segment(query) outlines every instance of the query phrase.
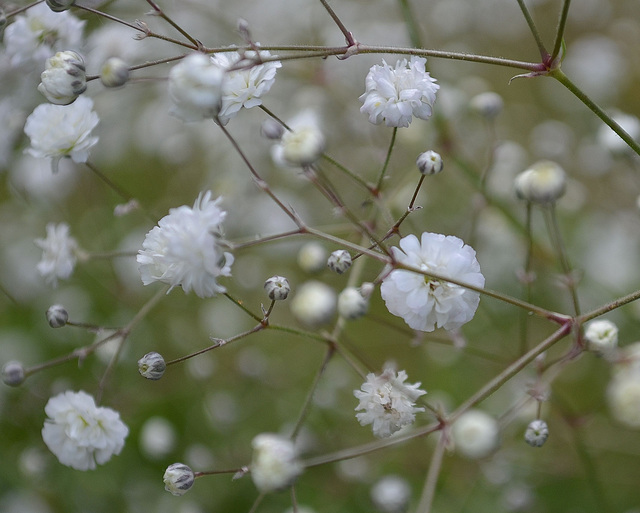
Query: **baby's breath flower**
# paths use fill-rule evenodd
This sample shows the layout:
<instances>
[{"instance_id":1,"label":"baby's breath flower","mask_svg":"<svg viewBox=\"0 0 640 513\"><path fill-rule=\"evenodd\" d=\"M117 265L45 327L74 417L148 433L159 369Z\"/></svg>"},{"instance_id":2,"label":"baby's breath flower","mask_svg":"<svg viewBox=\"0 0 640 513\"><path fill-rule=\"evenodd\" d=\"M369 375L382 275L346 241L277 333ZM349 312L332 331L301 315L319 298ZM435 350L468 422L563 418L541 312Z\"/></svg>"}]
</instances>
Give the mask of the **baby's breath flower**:
<instances>
[{"instance_id":1,"label":"baby's breath flower","mask_svg":"<svg viewBox=\"0 0 640 513\"><path fill-rule=\"evenodd\" d=\"M68 313L64 306L59 304L54 304L47 309L46 313L46 317L49 324L52 328L58 328L62 327L66 325L69 317Z\"/></svg>"},{"instance_id":2,"label":"baby's breath flower","mask_svg":"<svg viewBox=\"0 0 640 513\"><path fill-rule=\"evenodd\" d=\"M327 266L334 272L338 274L342 274L350 268L352 264L352 260L351 256L349 252L345 250L337 250L332 252L327 261Z\"/></svg>"},{"instance_id":3,"label":"baby's breath flower","mask_svg":"<svg viewBox=\"0 0 640 513\"><path fill-rule=\"evenodd\" d=\"M265 281L264 286L266 292L269 298L273 300L283 300L287 298L289 293L291 289L289 282L286 277L278 276L273 276Z\"/></svg>"},{"instance_id":4,"label":"baby's breath flower","mask_svg":"<svg viewBox=\"0 0 640 513\"><path fill-rule=\"evenodd\" d=\"M76 256L78 249L78 245L75 239L69 236L69 226L64 223L57 224L50 223L46 226L47 234L46 239L36 239L35 244L43 250L42 260L36 266L39 273L44 277L46 282L55 287L57 283L58 278L63 279L69 278L73 272L77 260Z\"/></svg>"},{"instance_id":5,"label":"baby's breath flower","mask_svg":"<svg viewBox=\"0 0 640 513\"><path fill-rule=\"evenodd\" d=\"M609 406L613 417L621 423L632 428L640 428L640 367L637 363L634 365L626 366L616 371L608 386L607 395Z\"/></svg>"},{"instance_id":6,"label":"baby's breath flower","mask_svg":"<svg viewBox=\"0 0 640 513\"><path fill-rule=\"evenodd\" d=\"M411 489L408 482L402 477L395 475L388 475L379 480L372 488L370 493L373 502L377 509L383 513L404 513L407 509L408 504L411 496Z\"/></svg>"},{"instance_id":7,"label":"baby's breath flower","mask_svg":"<svg viewBox=\"0 0 640 513\"><path fill-rule=\"evenodd\" d=\"M456 451L469 458L474 459L478 459L487 456L497 448L499 440L499 427L497 421L492 417L486 413L480 410L468 410L459 417L452 426L452 433Z\"/></svg>"},{"instance_id":8,"label":"baby's breath flower","mask_svg":"<svg viewBox=\"0 0 640 513\"><path fill-rule=\"evenodd\" d=\"M307 326L314 327L321 325L329 321L336 311L336 295L333 289L327 285L321 282L312 280L304 283L298 288L296 293L291 302L291 311L296 319Z\"/></svg>"},{"instance_id":9,"label":"baby's breath flower","mask_svg":"<svg viewBox=\"0 0 640 513\"><path fill-rule=\"evenodd\" d=\"M491 120L495 118L499 115L503 108L504 103L502 97L498 94L494 92L484 92L473 97L470 101L470 108L487 119Z\"/></svg>"},{"instance_id":10,"label":"baby's breath flower","mask_svg":"<svg viewBox=\"0 0 640 513\"><path fill-rule=\"evenodd\" d=\"M18 361L8 361L2 368L2 373L1 371L3 382L7 385L17 387L23 383L25 379L25 371L24 367L22 363Z\"/></svg>"},{"instance_id":11,"label":"baby's breath flower","mask_svg":"<svg viewBox=\"0 0 640 513\"><path fill-rule=\"evenodd\" d=\"M297 457L297 452L292 441L279 435L268 433L263 433L256 436L252 441L253 455L251 466L251 476L254 483L261 492L268 492L280 490L291 485L304 470Z\"/></svg>"},{"instance_id":12,"label":"baby's breath flower","mask_svg":"<svg viewBox=\"0 0 640 513\"><path fill-rule=\"evenodd\" d=\"M86 73L84 61L81 55L73 51L58 52L53 56L47 59L45 69L41 74L41 82L38 87L38 91L42 93L51 103L58 105L67 105L75 101L77 97L86 90Z\"/></svg>"},{"instance_id":13,"label":"baby's breath flower","mask_svg":"<svg viewBox=\"0 0 640 513\"><path fill-rule=\"evenodd\" d=\"M158 352L149 352L140 359L138 361L138 369L140 374L144 377L151 380L159 380L163 375L166 369L166 364L164 358Z\"/></svg>"},{"instance_id":14,"label":"baby's breath flower","mask_svg":"<svg viewBox=\"0 0 640 513\"><path fill-rule=\"evenodd\" d=\"M193 485L195 481L195 475L191 468L182 463L175 463L168 466L164 474L163 479L165 486L165 490L170 492L173 496L180 496L185 494Z\"/></svg>"},{"instance_id":15,"label":"baby's breath flower","mask_svg":"<svg viewBox=\"0 0 640 513\"><path fill-rule=\"evenodd\" d=\"M359 318L366 314L369 305L368 296L364 297L361 291L354 287L347 287L338 295L338 313L343 317L350 320L354 320Z\"/></svg>"},{"instance_id":16,"label":"baby's breath flower","mask_svg":"<svg viewBox=\"0 0 640 513\"><path fill-rule=\"evenodd\" d=\"M538 419L531 422L526 429L524 437L526 442L533 447L541 447L546 441L549 435L549 429L547 423L542 420Z\"/></svg>"},{"instance_id":17,"label":"baby's breath flower","mask_svg":"<svg viewBox=\"0 0 640 513\"><path fill-rule=\"evenodd\" d=\"M533 203L542 204L549 204L554 202L564 195L566 188L566 176L564 171L557 163L550 161L539 161L523 172L518 175L515 180L515 190L518 197Z\"/></svg>"},{"instance_id":18,"label":"baby's breath flower","mask_svg":"<svg viewBox=\"0 0 640 513\"><path fill-rule=\"evenodd\" d=\"M443 168L443 161L441 156L436 152L432 150L427 151L422 153L417 157L416 164L421 174L426 175L431 175L436 174L441 172Z\"/></svg>"},{"instance_id":19,"label":"baby's breath flower","mask_svg":"<svg viewBox=\"0 0 640 513\"><path fill-rule=\"evenodd\" d=\"M129 80L129 68L127 63L121 59L116 57L111 57L105 61L101 68L100 75L100 79L103 85L110 88L122 86Z\"/></svg>"},{"instance_id":20,"label":"baby's breath flower","mask_svg":"<svg viewBox=\"0 0 640 513\"><path fill-rule=\"evenodd\" d=\"M604 319L598 319L588 323L585 329L584 336L589 350L601 355L605 355L612 354L618 343L618 329L614 322Z\"/></svg>"},{"instance_id":21,"label":"baby's breath flower","mask_svg":"<svg viewBox=\"0 0 640 513\"><path fill-rule=\"evenodd\" d=\"M327 260L327 251L323 245L318 242L313 241L305 244L301 247L298 253L297 258L298 265L305 271L311 273L317 272L325 268Z\"/></svg>"}]
</instances>

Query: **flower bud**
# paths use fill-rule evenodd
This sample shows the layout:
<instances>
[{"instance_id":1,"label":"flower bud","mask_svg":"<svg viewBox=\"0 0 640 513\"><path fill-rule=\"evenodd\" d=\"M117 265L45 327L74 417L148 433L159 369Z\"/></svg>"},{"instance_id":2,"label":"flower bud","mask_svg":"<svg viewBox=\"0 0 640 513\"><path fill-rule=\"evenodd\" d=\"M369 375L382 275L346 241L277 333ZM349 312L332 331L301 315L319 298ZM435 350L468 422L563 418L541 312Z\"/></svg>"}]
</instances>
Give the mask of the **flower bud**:
<instances>
[{"instance_id":1,"label":"flower bud","mask_svg":"<svg viewBox=\"0 0 640 513\"><path fill-rule=\"evenodd\" d=\"M480 410L469 410L461 415L455 422L452 427L453 440L455 444L455 449L467 458L478 459L487 456L497 448L499 440L499 429L497 421L492 417L486 413Z\"/></svg>"},{"instance_id":2,"label":"flower bud","mask_svg":"<svg viewBox=\"0 0 640 513\"><path fill-rule=\"evenodd\" d=\"M82 57L77 53L73 51L58 52L53 56L47 59L45 69L41 74L41 82L38 87L38 91L42 93L51 103L59 105L68 105L75 101L76 98L86 90L86 77L84 61Z\"/></svg>"},{"instance_id":3,"label":"flower bud","mask_svg":"<svg viewBox=\"0 0 640 513\"><path fill-rule=\"evenodd\" d=\"M617 346L618 340L618 327L612 322L605 319L598 319L588 323L584 333L584 337L587 343L587 349L601 355L605 355L612 354Z\"/></svg>"},{"instance_id":4,"label":"flower bud","mask_svg":"<svg viewBox=\"0 0 640 513\"><path fill-rule=\"evenodd\" d=\"M328 259L327 264L330 269L338 274L342 274L348 270L352 264L352 260L350 255L348 251L344 250L337 250L332 252Z\"/></svg>"},{"instance_id":5,"label":"flower bud","mask_svg":"<svg viewBox=\"0 0 640 513\"><path fill-rule=\"evenodd\" d=\"M541 447L546 441L549 435L549 431L547 423L542 420L538 419L531 422L526 429L524 437L526 442L533 447Z\"/></svg>"},{"instance_id":6,"label":"flower bud","mask_svg":"<svg viewBox=\"0 0 640 513\"><path fill-rule=\"evenodd\" d=\"M401 477L396 475L388 475L378 481L371 490L371 499L377 509L384 513L404 513L407 509L408 504L411 497L411 489L407 481Z\"/></svg>"},{"instance_id":7,"label":"flower bud","mask_svg":"<svg viewBox=\"0 0 640 513\"><path fill-rule=\"evenodd\" d=\"M338 295L338 313L343 317L350 320L354 320L365 315L368 309L368 298L363 297L361 291L354 287L347 287Z\"/></svg>"},{"instance_id":8,"label":"flower bud","mask_svg":"<svg viewBox=\"0 0 640 513\"><path fill-rule=\"evenodd\" d=\"M151 380L159 380L163 375L166 369L166 364L164 358L158 352L149 352L140 359L138 361L138 369L140 374L144 377Z\"/></svg>"},{"instance_id":9,"label":"flower bud","mask_svg":"<svg viewBox=\"0 0 640 513\"><path fill-rule=\"evenodd\" d=\"M268 139L273 140L280 140L284 133L285 129L283 125L277 121L271 118L267 118L261 125L261 132L262 136Z\"/></svg>"},{"instance_id":10,"label":"flower bud","mask_svg":"<svg viewBox=\"0 0 640 513\"><path fill-rule=\"evenodd\" d=\"M564 171L557 163L550 161L540 161L531 166L531 167L518 175L515 180L515 190L518 197L533 203L544 204L554 203L558 199L565 193L566 185L566 176Z\"/></svg>"},{"instance_id":11,"label":"flower bud","mask_svg":"<svg viewBox=\"0 0 640 513\"><path fill-rule=\"evenodd\" d=\"M69 316L67 311L63 305L56 304L49 307L46 313L46 317L50 326L53 328L59 328L65 326L68 321Z\"/></svg>"},{"instance_id":12,"label":"flower bud","mask_svg":"<svg viewBox=\"0 0 640 513\"><path fill-rule=\"evenodd\" d=\"M16 387L20 385L24 382L25 378L25 371L24 367L21 362L17 361L9 361L3 366L2 371L2 376L3 382L7 385Z\"/></svg>"},{"instance_id":13,"label":"flower bud","mask_svg":"<svg viewBox=\"0 0 640 513\"><path fill-rule=\"evenodd\" d=\"M439 173L443 170L443 161L440 155L436 151L430 150L420 154L416 160L416 164L421 174L426 175L431 175Z\"/></svg>"},{"instance_id":14,"label":"flower bud","mask_svg":"<svg viewBox=\"0 0 640 513\"><path fill-rule=\"evenodd\" d=\"M503 108L504 103L501 96L499 94L492 92L486 92L474 96L470 101L470 108L485 118L490 120L495 118L499 115Z\"/></svg>"},{"instance_id":15,"label":"flower bud","mask_svg":"<svg viewBox=\"0 0 640 513\"><path fill-rule=\"evenodd\" d=\"M182 463L175 463L168 466L164 474L163 479L165 486L165 490L170 492L173 496L179 496L183 495L193 486L195 479L194 472L186 465Z\"/></svg>"},{"instance_id":16,"label":"flower bud","mask_svg":"<svg viewBox=\"0 0 640 513\"><path fill-rule=\"evenodd\" d=\"M118 87L123 85L129 80L129 68L126 62L116 57L111 57L105 61L101 69L101 73L100 78L103 85L107 87Z\"/></svg>"},{"instance_id":17,"label":"flower bud","mask_svg":"<svg viewBox=\"0 0 640 513\"><path fill-rule=\"evenodd\" d=\"M293 166L307 166L312 164L320 158L325 148L325 140L323 135L318 128L311 126L305 126L295 131L287 131L283 134L281 139L282 151L282 156L287 163Z\"/></svg>"},{"instance_id":18,"label":"flower bud","mask_svg":"<svg viewBox=\"0 0 640 513\"><path fill-rule=\"evenodd\" d=\"M608 386L607 392L607 396L609 407L614 418L621 423L629 427L637 429L640 428L640 368L636 365L632 365L616 372Z\"/></svg>"},{"instance_id":19,"label":"flower bud","mask_svg":"<svg viewBox=\"0 0 640 513\"><path fill-rule=\"evenodd\" d=\"M283 300L287 298L291 288L287 278L280 276L273 276L265 281L264 286L266 292L269 298L273 300Z\"/></svg>"},{"instance_id":20,"label":"flower bud","mask_svg":"<svg viewBox=\"0 0 640 513\"><path fill-rule=\"evenodd\" d=\"M305 271L311 273L317 272L323 269L327 261L327 251L319 242L309 242L300 249L297 257L298 265Z\"/></svg>"},{"instance_id":21,"label":"flower bud","mask_svg":"<svg viewBox=\"0 0 640 513\"><path fill-rule=\"evenodd\" d=\"M326 284L316 281L309 281L298 287L297 291L291 302L291 311L296 319L303 324L313 327L323 324L329 321L335 312L336 304L336 296L334 290Z\"/></svg>"},{"instance_id":22,"label":"flower bud","mask_svg":"<svg viewBox=\"0 0 640 513\"><path fill-rule=\"evenodd\" d=\"M268 433L263 433L258 435L253 439L252 446L254 450L251 467L251 475L254 483L261 492L269 492L283 489L292 484L303 469L297 458L297 453L292 441L279 435Z\"/></svg>"},{"instance_id":23,"label":"flower bud","mask_svg":"<svg viewBox=\"0 0 640 513\"><path fill-rule=\"evenodd\" d=\"M62 12L68 10L73 4L75 0L45 0L46 5L54 12Z\"/></svg>"}]
</instances>

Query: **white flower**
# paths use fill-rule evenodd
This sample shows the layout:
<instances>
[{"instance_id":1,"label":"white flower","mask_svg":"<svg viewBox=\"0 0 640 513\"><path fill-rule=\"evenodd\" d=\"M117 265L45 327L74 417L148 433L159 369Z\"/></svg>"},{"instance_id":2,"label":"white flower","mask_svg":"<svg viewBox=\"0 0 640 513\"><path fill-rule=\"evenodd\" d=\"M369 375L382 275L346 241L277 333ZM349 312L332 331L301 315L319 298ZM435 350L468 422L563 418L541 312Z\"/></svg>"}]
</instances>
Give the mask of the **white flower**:
<instances>
[{"instance_id":1,"label":"white flower","mask_svg":"<svg viewBox=\"0 0 640 513\"><path fill-rule=\"evenodd\" d=\"M6 52L11 58L11 65L18 66L29 63L36 63L40 66L44 65L44 61L57 51L67 49L79 49L82 44L82 33L85 22L80 20L69 12L54 13L44 2L28 9L24 15L17 16L14 22L7 26L4 33L4 41Z\"/></svg>"},{"instance_id":2,"label":"white flower","mask_svg":"<svg viewBox=\"0 0 640 513\"><path fill-rule=\"evenodd\" d=\"M280 61L271 61L260 64L254 64L272 56L269 51L260 51L258 56L255 51L246 51L242 58L238 52L223 52L214 54L211 58L216 65L227 71L223 86L222 106L217 120L225 126L231 118L235 117L242 107L248 109L262 104L261 97L269 91L275 80L276 70L281 67Z\"/></svg>"},{"instance_id":3,"label":"white flower","mask_svg":"<svg viewBox=\"0 0 640 513\"><path fill-rule=\"evenodd\" d=\"M78 470L96 469L96 464L104 464L115 454L119 454L123 447L125 439L128 434L128 428L121 420L117 412L109 408L96 406L93 397L82 391L78 392L67 391L49 399L45 409L47 416L42 432L43 440L49 448L57 457L60 463Z\"/></svg>"},{"instance_id":4,"label":"white flower","mask_svg":"<svg viewBox=\"0 0 640 513\"><path fill-rule=\"evenodd\" d=\"M585 329L584 336L587 343L587 348L596 353L602 355L612 354L618 343L618 329L616 324L606 319L598 319L588 323Z\"/></svg>"},{"instance_id":5,"label":"white flower","mask_svg":"<svg viewBox=\"0 0 640 513\"><path fill-rule=\"evenodd\" d=\"M544 420L536 419L529 423L526 429L524 437L526 442L533 447L541 447L545 443L548 438L549 434L549 429L547 424Z\"/></svg>"},{"instance_id":6,"label":"white flower","mask_svg":"<svg viewBox=\"0 0 640 513\"><path fill-rule=\"evenodd\" d=\"M375 507L383 513L402 513L406 511L411 495L411 489L408 482L402 477L395 475L387 475L378 481L372 488L370 494Z\"/></svg>"},{"instance_id":7,"label":"white flower","mask_svg":"<svg viewBox=\"0 0 640 513\"><path fill-rule=\"evenodd\" d=\"M172 68L169 74L169 92L174 104L169 113L185 121L198 121L215 118L220 110L222 98L222 86L225 75L224 70L212 62L210 57L201 53L195 53L186 57L178 64Z\"/></svg>"},{"instance_id":8,"label":"white flower","mask_svg":"<svg viewBox=\"0 0 640 513\"><path fill-rule=\"evenodd\" d=\"M366 78L366 92L358 98L363 104L360 111L369 115L369 121L377 125L384 121L387 126L398 127L408 127L412 120L412 116L426 120L431 116L433 107L439 87L429 73L425 71L426 59L413 56L408 63L406 59L397 61L395 69L390 66L383 60L383 64L372 66Z\"/></svg>"},{"instance_id":9,"label":"white flower","mask_svg":"<svg viewBox=\"0 0 640 513\"><path fill-rule=\"evenodd\" d=\"M61 105L43 104L39 105L27 119L24 130L31 140L31 147L26 151L36 158L52 158L56 161L64 157L69 157L75 162L79 163L88 161L89 149L98 142L98 137L92 137L91 132L99 122L98 115L92 110L93 102L90 98L81 96L73 103L65 106Z\"/></svg>"},{"instance_id":10,"label":"white flower","mask_svg":"<svg viewBox=\"0 0 640 513\"><path fill-rule=\"evenodd\" d=\"M440 173L443 169L444 165L441 155L432 150L428 150L419 155L416 160L416 164L421 174L426 175L432 175Z\"/></svg>"},{"instance_id":11,"label":"white flower","mask_svg":"<svg viewBox=\"0 0 640 513\"><path fill-rule=\"evenodd\" d=\"M446 278L452 278L476 287L484 287L484 280L474 250L457 237L424 232L420 240L412 234L400 240L400 249L392 247L393 256L396 261L426 271L426 275L404 270L394 270L382 281L381 294L389 311L396 316L402 317L412 329L424 331L433 331L437 326L450 330L461 326L472 319L479 303L480 298L477 292L437 279L429 277L430 272Z\"/></svg>"},{"instance_id":12,"label":"white flower","mask_svg":"<svg viewBox=\"0 0 640 513\"><path fill-rule=\"evenodd\" d=\"M325 139L320 128L320 123L317 115L313 110L307 109L299 113L287 123L289 129L282 134L280 142L272 147L272 158L276 164L283 167L292 166L296 167L301 166L307 166L312 164L320 158L325 148Z\"/></svg>"},{"instance_id":13,"label":"white flower","mask_svg":"<svg viewBox=\"0 0 640 513\"><path fill-rule=\"evenodd\" d=\"M553 203L565 193L566 187L566 175L563 169L556 163L552 161L538 161L529 168L516 176L514 183L516 195L520 198L538 204L546 204Z\"/></svg>"},{"instance_id":14,"label":"white flower","mask_svg":"<svg viewBox=\"0 0 640 513\"><path fill-rule=\"evenodd\" d=\"M626 426L633 428L640 428L640 369L636 361L636 365L627 366L617 370L608 386L607 392L607 396L609 407L614 418Z\"/></svg>"},{"instance_id":15,"label":"white flower","mask_svg":"<svg viewBox=\"0 0 640 513\"><path fill-rule=\"evenodd\" d=\"M459 417L452 426L452 434L456 451L469 458L474 459L482 458L490 454L498 446L499 440L499 427L497 421L492 417L486 413L480 410L468 410Z\"/></svg>"},{"instance_id":16,"label":"white flower","mask_svg":"<svg viewBox=\"0 0 640 513\"><path fill-rule=\"evenodd\" d=\"M180 285L187 294L192 290L201 298L211 297L217 293L225 292L225 288L217 283L218 276L231 276L231 268L234 258L231 254L220 250L219 241L220 226L227 215L219 206L221 199L211 200L211 191L199 195L192 208L186 206L170 209L169 214L161 219L158 224L147 234L137 257L138 266L144 286L157 281L170 284L172 288Z\"/></svg>"},{"instance_id":17,"label":"white flower","mask_svg":"<svg viewBox=\"0 0 640 513\"><path fill-rule=\"evenodd\" d=\"M182 463L175 463L168 466L163 476L163 481L165 485L165 490L170 492L173 496L182 496L193 486L195 479L195 475L191 468Z\"/></svg>"},{"instance_id":18,"label":"white flower","mask_svg":"<svg viewBox=\"0 0 640 513\"><path fill-rule=\"evenodd\" d=\"M340 315L345 318L350 320L354 320L364 316L367 312L369 304L369 296L365 297L360 290L355 287L347 287L338 296L337 308Z\"/></svg>"},{"instance_id":19,"label":"white flower","mask_svg":"<svg viewBox=\"0 0 640 513\"><path fill-rule=\"evenodd\" d=\"M415 407L415 401L426 392L418 388L421 383L409 384L403 382L408 378L404 369L397 374L392 368L386 367L381 375L377 376L373 373L369 373L360 390L354 390L354 396L361 401L355 409L356 411L365 410L355 416L362 426L373 424L373 434L378 437L385 438L390 436L401 428L414 422L416 413L424 411L423 407Z\"/></svg>"},{"instance_id":20,"label":"white flower","mask_svg":"<svg viewBox=\"0 0 640 513\"><path fill-rule=\"evenodd\" d=\"M59 105L67 105L71 103L81 94L86 90L86 74L83 57L75 51L58 52L46 60L45 70L41 74L41 82L38 87L38 91L42 93L51 103Z\"/></svg>"},{"instance_id":21,"label":"white flower","mask_svg":"<svg viewBox=\"0 0 640 513\"><path fill-rule=\"evenodd\" d=\"M261 492L269 492L279 490L291 485L298 476L302 473L303 467L297 459L297 452L292 441L279 435L268 433L263 433L256 436L252 441L253 455L251 466L251 475L254 483Z\"/></svg>"},{"instance_id":22,"label":"white flower","mask_svg":"<svg viewBox=\"0 0 640 513\"><path fill-rule=\"evenodd\" d=\"M73 272L77 259L78 245L75 239L69 235L69 226L64 223L57 224L49 223L46 227L47 235L46 239L36 239L35 244L43 250L42 260L36 266L39 273L44 277L46 282L55 287L57 283L58 278L63 279L69 278Z\"/></svg>"},{"instance_id":23,"label":"white flower","mask_svg":"<svg viewBox=\"0 0 640 513\"><path fill-rule=\"evenodd\" d=\"M291 311L295 318L302 323L311 327L315 327L328 322L335 313L337 300L335 291L329 286L319 281L312 280L302 284L298 289L291 302Z\"/></svg>"}]
</instances>

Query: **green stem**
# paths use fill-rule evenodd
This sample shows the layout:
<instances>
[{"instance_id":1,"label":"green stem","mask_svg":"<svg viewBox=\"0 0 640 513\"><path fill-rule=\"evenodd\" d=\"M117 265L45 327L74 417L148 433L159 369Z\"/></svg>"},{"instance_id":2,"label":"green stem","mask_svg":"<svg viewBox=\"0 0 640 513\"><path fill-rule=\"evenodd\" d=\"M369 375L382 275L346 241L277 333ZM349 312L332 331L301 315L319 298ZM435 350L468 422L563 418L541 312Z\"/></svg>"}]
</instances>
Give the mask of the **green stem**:
<instances>
[{"instance_id":1,"label":"green stem","mask_svg":"<svg viewBox=\"0 0 640 513\"><path fill-rule=\"evenodd\" d=\"M322 156L322 158L328 161L332 165L342 172L359 185L361 186L369 192L372 192L372 187L366 181L343 165L338 162L326 153L325 152Z\"/></svg>"},{"instance_id":2,"label":"green stem","mask_svg":"<svg viewBox=\"0 0 640 513\"><path fill-rule=\"evenodd\" d=\"M640 290L639 290L615 300L607 304L593 310L576 318L576 324L582 324L586 322L634 301L640 299Z\"/></svg>"},{"instance_id":3,"label":"green stem","mask_svg":"<svg viewBox=\"0 0 640 513\"><path fill-rule=\"evenodd\" d=\"M165 13L153 0L147 0L147 3L154 9L155 13L161 17L175 29L192 43L196 47L202 47L201 43L194 38Z\"/></svg>"},{"instance_id":4,"label":"green stem","mask_svg":"<svg viewBox=\"0 0 640 513\"><path fill-rule=\"evenodd\" d=\"M375 192L378 196L382 187L382 183L386 174L390 160L392 152L396 139L398 127L394 127L392 133L391 140L387 152L386 157L377 182Z\"/></svg>"},{"instance_id":5,"label":"green stem","mask_svg":"<svg viewBox=\"0 0 640 513\"><path fill-rule=\"evenodd\" d=\"M441 433L434 452L432 456L422 494L418 507L416 509L417 513L430 513L435 493L437 483L441 468L443 458L447 444L448 435L446 430L441 432Z\"/></svg>"},{"instance_id":6,"label":"green stem","mask_svg":"<svg viewBox=\"0 0 640 513\"><path fill-rule=\"evenodd\" d=\"M550 61L553 62L558 56L561 50L569 9L571 0L564 0L561 12L559 18L556 32L556 36L553 50Z\"/></svg>"},{"instance_id":7,"label":"green stem","mask_svg":"<svg viewBox=\"0 0 640 513\"><path fill-rule=\"evenodd\" d=\"M417 19L412 10L409 0L399 0L400 7L411 44L417 48L423 47L422 46L419 27L417 23Z\"/></svg>"},{"instance_id":8,"label":"green stem","mask_svg":"<svg viewBox=\"0 0 640 513\"><path fill-rule=\"evenodd\" d=\"M535 40L539 50L542 59L544 60L548 57L548 52L545 47L540 34L526 5L524 0L517 0L523 15Z\"/></svg>"}]
</instances>

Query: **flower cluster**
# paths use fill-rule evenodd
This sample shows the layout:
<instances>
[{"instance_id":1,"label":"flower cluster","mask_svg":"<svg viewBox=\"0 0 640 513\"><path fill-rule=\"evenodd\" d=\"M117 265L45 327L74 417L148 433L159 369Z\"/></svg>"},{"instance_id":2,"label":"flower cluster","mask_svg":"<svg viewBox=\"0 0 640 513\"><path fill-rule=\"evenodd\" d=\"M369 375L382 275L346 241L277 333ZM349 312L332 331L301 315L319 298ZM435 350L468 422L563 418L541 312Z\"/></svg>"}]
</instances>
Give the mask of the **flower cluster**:
<instances>
[{"instance_id":1,"label":"flower cluster","mask_svg":"<svg viewBox=\"0 0 640 513\"><path fill-rule=\"evenodd\" d=\"M386 126L397 127L408 127L412 120L412 116L426 120L431 116L433 107L439 87L429 73L425 71L426 59L413 56L408 63L406 59L398 60L394 69L383 60L383 64L372 66L365 80L366 89L364 94L359 98L362 103L361 112L368 114L370 123L380 124L384 121Z\"/></svg>"},{"instance_id":2,"label":"flower cluster","mask_svg":"<svg viewBox=\"0 0 640 513\"><path fill-rule=\"evenodd\" d=\"M47 446L57 457L62 464L78 470L96 469L96 464L104 464L114 455L120 454L129 430L121 420L117 412L109 408L96 406L93 397L82 391L78 392L67 391L49 399L45 409L47 416L42 432L43 439Z\"/></svg>"},{"instance_id":3,"label":"flower cluster","mask_svg":"<svg viewBox=\"0 0 640 513\"><path fill-rule=\"evenodd\" d=\"M227 214L219 208L220 198L213 200L211 191L199 195L192 208L186 206L170 209L169 214L161 219L158 224L146 235L143 246L136 257L143 284L148 285L156 281L170 284L172 288L180 285L187 294L192 290L200 297L205 298L225 291L225 288L217 283L219 276L230 276L234 257L230 253L222 251L219 244L220 226Z\"/></svg>"},{"instance_id":4,"label":"flower cluster","mask_svg":"<svg viewBox=\"0 0 640 513\"><path fill-rule=\"evenodd\" d=\"M297 477L301 474L303 467L297 458L297 452L292 441L278 435L270 433L261 433L252 440L253 454L251 469L251 475L255 485L262 492L269 492L283 489L292 484Z\"/></svg>"},{"instance_id":5,"label":"flower cluster","mask_svg":"<svg viewBox=\"0 0 640 513\"><path fill-rule=\"evenodd\" d=\"M450 278L480 288L484 286L484 279L474 250L457 237L424 232L420 240L414 235L409 235L399 241L400 248L392 247L393 257L398 263L416 268L425 272L424 274L398 269L390 272L381 285L381 294L389 311L396 316L402 317L411 328L422 331L433 331L437 326L450 330L461 326L472 319L479 304L479 293L448 282L440 278ZM431 277L430 273L439 277Z\"/></svg>"},{"instance_id":6,"label":"flower cluster","mask_svg":"<svg viewBox=\"0 0 640 513\"><path fill-rule=\"evenodd\" d=\"M354 410L358 411L365 410L355 415L362 426L372 424L373 434L381 438L389 437L403 427L412 424L415 420L415 414L425 410L421 407L415 407L415 401L427 392L419 389L421 383L409 384L404 383L408 376L404 370L397 373L391 368L387 367L380 376L370 372L359 390L355 390L354 395L360 402Z\"/></svg>"},{"instance_id":7,"label":"flower cluster","mask_svg":"<svg viewBox=\"0 0 640 513\"><path fill-rule=\"evenodd\" d=\"M56 286L58 278L65 279L69 278L73 272L77 259L76 255L78 250L78 245L75 239L69 235L69 226L64 223L56 224L50 223L46 226L47 236L45 239L36 239L35 244L43 250L42 258L37 265L37 271L44 277L46 282L52 286Z\"/></svg>"}]
</instances>

